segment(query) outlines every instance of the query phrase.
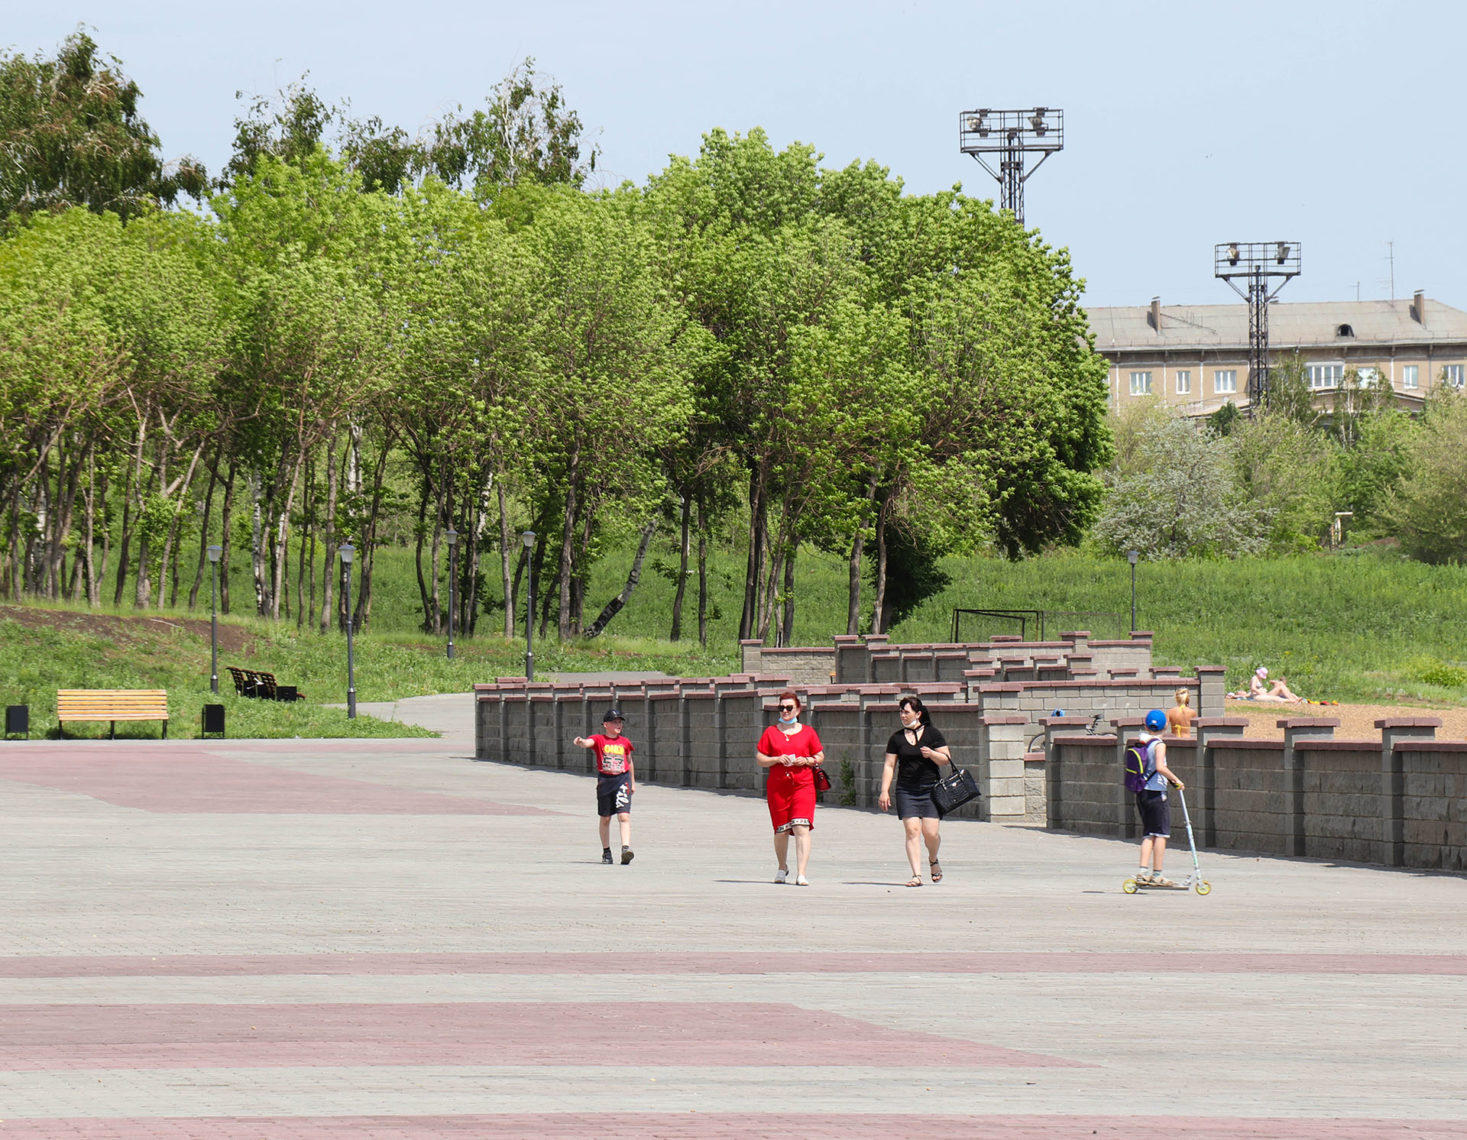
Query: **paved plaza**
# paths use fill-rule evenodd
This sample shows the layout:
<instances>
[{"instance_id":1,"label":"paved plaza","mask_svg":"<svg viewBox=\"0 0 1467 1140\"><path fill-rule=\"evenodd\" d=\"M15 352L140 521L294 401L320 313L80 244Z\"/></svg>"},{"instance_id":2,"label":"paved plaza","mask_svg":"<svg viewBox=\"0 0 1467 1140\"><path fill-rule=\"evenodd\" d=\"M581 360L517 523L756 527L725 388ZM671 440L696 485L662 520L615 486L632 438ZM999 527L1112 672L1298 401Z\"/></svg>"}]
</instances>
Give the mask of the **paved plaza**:
<instances>
[{"instance_id":1,"label":"paved plaza","mask_svg":"<svg viewBox=\"0 0 1467 1140\"><path fill-rule=\"evenodd\" d=\"M441 740L8 742L0 745L0 1137L180 1137L654 1136L1296 1137L1467 1137L1467 878L1323 862L1202 853L1211 895L1120 892L1136 860L1134 844L972 822L944 826L944 882L909 890L898 822L866 811L820 809L808 889L777 885L762 800L644 784L633 799L633 864L601 865L591 778L473 760L471 698L464 694L361 708L442 729ZM1191 864L1178 826L1166 869L1178 879Z\"/></svg>"}]
</instances>

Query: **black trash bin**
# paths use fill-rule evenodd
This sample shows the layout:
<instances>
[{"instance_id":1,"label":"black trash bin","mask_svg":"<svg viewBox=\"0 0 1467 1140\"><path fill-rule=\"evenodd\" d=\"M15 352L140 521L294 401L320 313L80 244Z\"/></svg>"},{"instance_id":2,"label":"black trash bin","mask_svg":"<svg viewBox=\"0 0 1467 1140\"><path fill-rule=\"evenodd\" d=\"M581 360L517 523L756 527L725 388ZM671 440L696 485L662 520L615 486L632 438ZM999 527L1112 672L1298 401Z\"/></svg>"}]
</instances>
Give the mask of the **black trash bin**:
<instances>
[{"instance_id":1,"label":"black trash bin","mask_svg":"<svg viewBox=\"0 0 1467 1140\"><path fill-rule=\"evenodd\" d=\"M6 737L13 735L25 735L28 739L29 731L29 718L28 705L12 705L6 707L5 728Z\"/></svg>"},{"instance_id":2,"label":"black trash bin","mask_svg":"<svg viewBox=\"0 0 1467 1140\"><path fill-rule=\"evenodd\" d=\"M205 704L202 708L202 734L207 735L213 733L223 736L225 732L225 706L221 704Z\"/></svg>"}]
</instances>

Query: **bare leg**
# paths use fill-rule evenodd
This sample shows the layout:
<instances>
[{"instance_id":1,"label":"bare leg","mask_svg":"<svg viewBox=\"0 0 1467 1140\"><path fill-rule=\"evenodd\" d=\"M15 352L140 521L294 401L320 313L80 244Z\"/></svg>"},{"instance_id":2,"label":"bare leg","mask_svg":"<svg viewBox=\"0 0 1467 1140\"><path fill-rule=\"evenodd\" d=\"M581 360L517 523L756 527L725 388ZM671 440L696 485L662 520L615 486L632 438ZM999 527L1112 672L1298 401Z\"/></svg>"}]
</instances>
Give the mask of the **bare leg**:
<instances>
[{"instance_id":1,"label":"bare leg","mask_svg":"<svg viewBox=\"0 0 1467 1140\"><path fill-rule=\"evenodd\" d=\"M600 838L604 850L610 847L609 837L610 833L609 828L610 820L610 816L602 816L599 820L599 824Z\"/></svg>"},{"instance_id":2,"label":"bare leg","mask_svg":"<svg viewBox=\"0 0 1467 1140\"><path fill-rule=\"evenodd\" d=\"M797 825L791 828L794 834L797 866L796 870L797 878L804 878L811 850L811 843L810 830L808 826Z\"/></svg>"},{"instance_id":3,"label":"bare leg","mask_svg":"<svg viewBox=\"0 0 1467 1140\"><path fill-rule=\"evenodd\" d=\"M1140 867L1151 866L1155 874L1159 876L1162 872L1167 838L1160 836L1144 838L1141 845Z\"/></svg>"},{"instance_id":4,"label":"bare leg","mask_svg":"<svg viewBox=\"0 0 1467 1140\"><path fill-rule=\"evenodd\" d=\"M780 870L788 871L788 863L787 859L789 840L789 832L777 831L773 837L774 848Z\"/></svg>"},{"instance_id":5,"label":"bare leg","mask_svg":"<svg viewBox=\"0 0 1467 1140\"><path fill-rule=\"evenodd\" d=\"M623 847L629 846L630 840L630 818L629 813L618 813L619 828L621 843Z\"/></svg>"},{"instance_id":6,"label":"bare leg","mask_svg":"<svg viewBox=\"0 0 1467 1140\"><path fill-rule=\"evenodd\" d=\"M922 833L922 820L916 816L902 820L905 831L905 842L906 852L911 871L912 878L917 879L921 878L920 865L920 857Z\"/></svg>"},{"instance_id":7,"label":"bare leg","mask_svg":"<svg viewBox=\"0 0 1467 1140\"><path fill-rule=\"evenodd\" d=\"M933 872L934 882L941 874L940 865L932 866L938 863L938 852L941 841L939 829L940 825L940 820L936 818L922 818L921 823L922 836L926 846L929 865Z\"/></svg>"}]
</instances>

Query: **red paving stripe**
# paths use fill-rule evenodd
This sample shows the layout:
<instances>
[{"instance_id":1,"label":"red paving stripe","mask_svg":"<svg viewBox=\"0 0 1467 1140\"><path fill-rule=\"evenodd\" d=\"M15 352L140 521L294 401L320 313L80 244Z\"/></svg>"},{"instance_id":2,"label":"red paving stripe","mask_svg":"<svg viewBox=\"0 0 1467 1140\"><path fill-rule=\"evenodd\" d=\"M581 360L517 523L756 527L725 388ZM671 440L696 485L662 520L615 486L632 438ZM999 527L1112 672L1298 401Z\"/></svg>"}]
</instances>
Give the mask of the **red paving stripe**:
<instances>
[{"instance_id":1,"label":"red paving stripe","mask_svg":"<svg viewBox=\"0 0 1467 1140\"><path fill-rule=\"evenodd\" d=\"M497 803L482 799L422 791L352 779L299 772L263 763L257 764L197 751L172 751L107 755L96 749L30 749L0 757L0 778L87 796L118 806L158 813L297 814L527 815L556 814L538 807Z\"/></svg>"},{"instance_id":2,"label":"red paving stripe","mask_svg":"<svg viewBox=\"0 0 1467 1140\"><path fill-rule=\"evenodd\" d=\"M404 953L157 955L0 956L0 978L287 976L292 975L370 976L449 974L487 974L728 975L865 973L1028 974L1072 973L1123 974L1135 971L1135 956L1129 953L1004 952L910 953L697 952L625 953L612 952L512 953ZM1160 968L1148 966L1149 973L1184 974L1230 973L1437 976L1467 976L1467 955L1253 953L1249 952L1168 952Z\"/></svg>"},{"instance_id":3,"label":"red paving stripe","mask_svg":"<svg viewBox=\"0 0 1467 1140\"><path fill-rule=\"evenodd\" d=\"M576 1002L38 1005L0 1005L0 1070L12 1072L114 1068L133 1069L383 1065L499 1065L760 1066L889 1064L901 1057L930 1066L1011 1067L1089 1067L1080 1062L929 1033L888 1028L857 1019L781 1002Z\"/></svg>"},{"instance_id":4,"label":"red paving stripe","mask_svg":"<svg viewBox=\"0 0 1467 1140\"><path fill-rule=\"evenodd\" d=\"M440 1116L101 1118L11 1119L0 1122L0 1135L31 1140L64 1136L82 1140L131 1140L138 1137L246 1140L287 1136L301 1140L352 1137L368 1140L418 1140L425 1137L530 1137L553 1140L593 1136L601 1140L623 1140L627 1138L786 1137L844 1138L916 1135L983 1137L987 1140L1054 1140L1074 1137L1125 1140L1151 1135L1188 1140L1367 1140L1445 1140L1467 1136L1467 1122L1450 1120L1326 1119L1282 1117L1145 1117L1052 1115L820 1114L625 1112L612 1110L598 1113L531 1113Z\"/></svg>"}]
</instances>

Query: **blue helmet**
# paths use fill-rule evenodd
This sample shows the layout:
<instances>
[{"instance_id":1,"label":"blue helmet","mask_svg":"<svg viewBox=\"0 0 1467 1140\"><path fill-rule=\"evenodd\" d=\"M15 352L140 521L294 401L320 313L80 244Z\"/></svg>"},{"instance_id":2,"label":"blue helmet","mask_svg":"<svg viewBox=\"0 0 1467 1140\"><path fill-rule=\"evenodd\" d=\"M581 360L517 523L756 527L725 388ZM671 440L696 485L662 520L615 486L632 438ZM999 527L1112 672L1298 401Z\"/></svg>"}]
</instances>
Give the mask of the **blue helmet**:
<instances>
[{"instance_id":1,"label":"blue helmet","mask_svg":"<svg viewBox=\"0 0 1467 1140\"><path fill-rule=\"evenodd\" d=\"M1152 709L1145 716L1145 727L1148 731L1157 732L1162 730L1166 727L1167 721L1165 713L1161 710L1157 709Z\"/></svg>"}]
</instances>

